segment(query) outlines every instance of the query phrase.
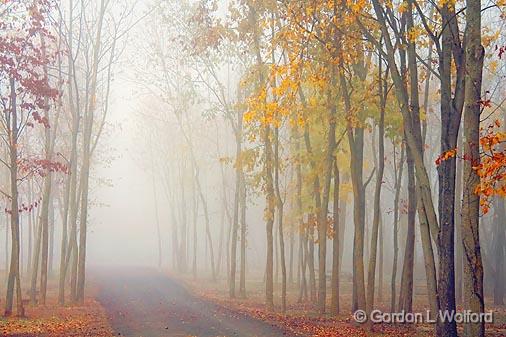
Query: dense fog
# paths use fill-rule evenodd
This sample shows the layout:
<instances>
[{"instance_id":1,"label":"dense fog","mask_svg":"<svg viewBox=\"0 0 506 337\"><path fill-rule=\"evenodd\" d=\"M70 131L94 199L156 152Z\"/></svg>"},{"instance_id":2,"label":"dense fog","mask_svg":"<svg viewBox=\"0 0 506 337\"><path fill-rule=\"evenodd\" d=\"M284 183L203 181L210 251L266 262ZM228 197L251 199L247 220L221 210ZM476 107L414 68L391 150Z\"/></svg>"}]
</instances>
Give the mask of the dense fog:
<instances>
[{"instance_id":1,"label":"dense fog","mask_svg":"<svg viewBox=\"0 0 506 337\"><path fill-rule=\"evenodd\" d=\"M418 325L385 326L377 322L387 335L432 331L438 336L485 336L487 312L503 317L505 285L506 142L504 3L474 0L425 2L416 0L397 1L165 0L9 0L0 2L0 163L0 191L5 215L0 219L0 250L1 290L6 292L5 315L25 316L24 303L30 310L53 300L61 305L85 304L96 299L106 312L123 312L115 300L138 297L148 307L157 297L174 296L174 303L195 300L194 310L204 297L232 310L245 310L260 320L276 320L295 336L293 320L311 313L312 321L299 324L304 335L333 336L347 328L374 333L371 317L375 309L390 313L427 311L436 329L418 329ZM442 320L440 314L459 310L480 315L480 322ZM259 326L248 321L235 330L247 336ZM185 330L185 334L208 336L209 322L194 330ZM160 336L159 331L126 329L132 335ZM117 294L110 290L120 283L135 290ZM125 325L111 316L108 321L115 332ZM318 333L318 319L329 319ZM263 324L267 335L277 335Z\"/></svg>"}]
</instances>

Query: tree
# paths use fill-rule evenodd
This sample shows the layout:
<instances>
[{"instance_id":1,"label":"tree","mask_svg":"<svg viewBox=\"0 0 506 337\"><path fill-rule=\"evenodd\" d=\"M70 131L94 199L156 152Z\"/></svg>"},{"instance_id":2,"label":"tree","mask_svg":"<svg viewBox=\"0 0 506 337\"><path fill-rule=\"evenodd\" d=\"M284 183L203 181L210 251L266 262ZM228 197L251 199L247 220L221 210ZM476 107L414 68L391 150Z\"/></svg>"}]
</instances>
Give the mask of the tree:
<instances>
[{"instance_id":1,"label":"tree","mask_svg":"<svg viewBox=\"0 0 506 337\"><path fill-rule=\"evenodd\" d=\"M376 265L378 245L378 241L380 220L381 192L383 181L384 165L385 151L384 147L385 125L385 115L386 103L388 95L388 88L387 79L382 79L382 59L379 60L378 81L379 95L380 104L379 108L380 112L380 117L378 125L379 133L378 157L376 173L376 180L374 198L374 210L371 240L371 245L368 269L367 294L367 312L372 312L372 308L374 307L374 300L376 269Z\"/></svg>"},{"instance_id":2,"label":"tree","mask_svg":"<svg viewBox=\"0 0 506 337\"><path fill-rule=\"evenodd\" d=\"M5 17L0 24L3 31L15 32L12 34L0 34L0 80L6 90L2 91L2 116L5 130L2 136L8 147L9 158L8 162L4 162L9 171L10 183L10 193L6 194L10 200L10 207L7 211L10 216L12 246L7 288L5 311L6 317L12 313L14 294L16 288L17 312L18 316L24 316L20 275L20 242L19 215L23 210L19 202L19 172L25 168L19 166L23 155L18 146L22 134L36 122L46 128L50 127L44 113L48 108L49 103L57 98L58 92L51 83L44 68L53 61L53 54L45 51L54 41L50 33L47 13L51 8L51 2L45 1L29 4L18 1L1 5L0 10Z\"/></svg>"},{"instance_id":3,"label":"tree","mask_svg":"<svg viewBox=\"0 0 506 337\"><path fill-rule=\"evenodd\" d=\"M464 261L464 307L474 313L483 313L485 308L483 286L483 266L480 248L479 231L480 196L476 192L476 188L479 184L480 178L474 167L479 166L480 160L480 128L482 74L484 58L484 49L481 43L481 0L467 0L466 19L467 19L466 30L465 53L465 101L464 124L464 156L465 160L463 169L464 185L462 208L462 237ZM465 322L465 336L485 336L485 322Z\"/></svg>"}]
</instances>

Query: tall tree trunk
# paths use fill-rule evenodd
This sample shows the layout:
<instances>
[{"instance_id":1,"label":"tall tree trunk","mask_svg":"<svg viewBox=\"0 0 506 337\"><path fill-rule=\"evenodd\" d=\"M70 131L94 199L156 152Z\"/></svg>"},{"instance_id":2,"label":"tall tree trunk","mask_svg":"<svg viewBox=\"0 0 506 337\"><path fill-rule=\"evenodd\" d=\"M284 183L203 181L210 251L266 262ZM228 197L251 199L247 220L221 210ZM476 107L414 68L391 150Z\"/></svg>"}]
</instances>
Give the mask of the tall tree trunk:
<instances>
[{"instance_id":1,"label":"tall tree trunk","mask_svg":"<svg viewBox=\"0 0 506 337\"><path fill-rule=\"evenodd\" d=\"M193 248L192 259L193 257L192 264L192 273L195 280L197 277L197 243L198 245L197 238L198 238L197 233L198 213L199 205L197 193L195 187L195 177L192 177L192 204L193 220L192 218L193 224Z\"/></svg>"},{"instance_id":2,"label":"tall tree trunk","mask_svg":"<svg viewBox=\"0 0 506 337\"><path fill-rule=\"evenodd\" d=\"M78 182L77 178L78 174L77 155L77 142L79 123L80 118L76 115L73 122L73 131L72 140L71 159L70 188L69 209L70 234L65 265L61 272L60 279L62 282L66 279L67 271L70 267L71 282L70 283L70 298L73 303L76 299L77 269L77 252L78 248L77 243L77 219L79 208L79 203L81 192L81 186L78 186ZM64 290L64 283L59 286Z\"/></svg>"},{"instance_id":3,"label":"tall tree trunk","mask_svg":"<svg viewBox=\"0 0 506 337\"><path fill-rule=\"evenodd\" d=\"M68 104L72 117L70 167L70 171L66 183L67 183L64 200L64 210L62 238L62 244L60 262L59 291L59 303L64 305L65 299L65 282L67 277L67 273L70 267L71 276L70 293L71 301L75 301L76 297L76 285L77 275L75 266L77 250L77 225L78 203L80 192L77 186L78 167L77 164L78 157L77 153L78 139L78 134L80 126L81 105L77 88L76 66L74 61L73 48L73 16L74 0L69 0L68 45L67 61L68 65L67 89ZM70 225L70 231L67 244L67 229ZM77 93L74 100L74 91Z\"/></svg>"},{"instance_id":4,"label":"tall tree trunk","mask_svg":"<svg viewBox=\"0 0 506 337\"><path fill-rule=\"evenodd\" d=\"M96 101L98 77L98 72L100 60L102 29L105 15L106 7L109 2L105 0L101 0L94 44L90 94L89 99L83 120L84 120L83 147L83 153L80 182L82 194L80 202L80 209L79 246L77 272L77 285L76 300L80 303L84 303L86 264L87 225L88 217L89 176L91 156L91 139L93 127L93 118L96 108Z\"/></svg>"},{"instance_id":5,"label":"tall tree trunk","mask_svg":"<svg viewBox=\"0 0 506 337\"><path fill-rule=\"evenodd\" d=\"M393 224L393 260L391 278L391 292L390 311L394 313L396 309L395 305L396 301L397 280L398 258L398 232L399 214L399 210L400 194L402 186L402 179L404 163L404 155L405 151L401 143L401 153L398 167L395 158L395 144L394 147L394 166L395 192L394 201Z\"/></svg>"},{"instance_id":6,"label":"tall tree trunk","mask_svg":"<svg viewBox=\"0 0 506 337\"><path fill-rule=\"evenodd\" d=\"M464 159L464 190L462 210L462 234L464 257L464 308L474 313L483 313L485 309L483 286L483 265L480 248L479 231L479 222L480 196L475 193L476 186L480 183L480 178L474 168L480 164L480 127L482 72L484 59L484 49L481 43L481 0L467 0L466 17L467 21L465 50L466 64L465 112L464 117ZM465 335L471 337L478 337L485 336L485 322L476 322L478 323L465 322Z\"/></svg>"},{"instance_id":7,"label":"tall tree trunk","mask_svg":"<svg viewBox=\"0 0 506 337\"><path fill-rule=\"evenodd\" d=\"M52 253L54 234L54 223L51 224L51 231L49 227L53 209L52 194L52 183L53 177L52 170L48 170L44 180L40 222L42 227L41 256L41 281L40 285L41 303L45 306L47 293L47 282L49 266L52 265ZM44 141L45 160L49 163L51 163L53 158L53 153L56 137L56 132L58 125L59 114L61 110L59 108L57 117L53 124L51 125L52 122L49 113L49 108L45 108L45 119L51 126L51 129L47 126L44 131ZM44 40L42 40L42 53L43 57L46 57L46 49ZM48 74L47 67L44 67L44 72L47 77ZM61 79L61 61L59 67L60 81ZM45 99L46 106L48 106L48 98ZM53 134L50 132L54 129ZM48 252L50 248L52 252Z\"/></svg>"},{"instance_id":8,"label":"tall tree trunk","mask_svg":"<svg viewBox=\"0 0 506 337\"><path fill-rule=\"evenodd\" d=\"M236 153L235 176L234 210L233 216L232 229L231 245L230 264L230 273L229 296L233 299L235 296L236 281L237 257L237 247L239 223L239 202L241 190L241 181L242 177L241 160L242 145L241 136L238 132L235 136L236 146ZM242 114L238 114L239 120L242 125Z\"/></svg>"},{"instance_id":9,"label":"tall tree trunk","mask_svg":"<svg viewBox=\"0 0 506 337\"><path fill-rule=\"evenodd\" d=\"M302 221L302 216L300 216L299 224L300 228L300 249L299 253L300 261L299 259L300 264L299 269L300 267L300 275L301 279L299 291L298 302L302 302L302 300L306 301L308 300L307 279L306 275L307 273L308 262L307 256L308 252L307 239L307 231Z\"/></svg>"},{"instance_id":10,"label":"tall tree trunk","mask_svg":"<svg viewBox=\"0 0 506 337\"><path fill-rule=\"evenodd\" d=\"M295 139L296 163L295 171L296 177L296 206L297 222L299 237L299 273L300 277L298 302L302 302L302 299L307 300L307 282L306 278L307 264L307 229L304 223L302 203L302 176L301 153L301 149L298 129L296 128L294 132L296 140Z\"/></svg>"},{"instance_id":11,"label":"tall tree trunk","mask_svg":"<svg viewBox=\"0 0 506 337\"><path fill-rule=\"evenodd\" d=\"M246 241L247 232L246 213L247 209L246 200L246 193L247 195L246 184L244 175L241 171L242 178L241 179L241 185L240 204L239 202L241 217L241 243L240 266L240 286L239 291L241 299L246 297Z\"/></svg>"},{"instance_id":12,"label":"tall tree trunk","mask_svg":"<svg viewBox=\"0 0 506 337\"><path fill-rule=\"evenodd\" d=\"M8 270L9 268L9 262L10 258L9 253L9 215L6 213L4 220L5 222L5 270Z\"/></svg>"},{"instance_id":13,"label":"tall tree trunk","mask_svg":"<svg viewBox=\"0 0 506 337\"><path fill-rule=\"evenodd\" d=\"M266 207L264 212L266 220L267 250L266 275L266 303L269 310L274 309L273 294L273 247L273 227L275 211L275 198L274 193L273 178L272 174L273 170L272 155L272 150L270 138L270 126L265 124L263 132L263 140L265 148L265 165L266 179L265 183L266 195Z\"/></svg>"},{"instance_id":14,"label":"tall tree trunk","mask_svg":"<svg viewBox=\"0 0 506 337\"><path fill-rule=\"evenodd\" d=\"M65 301L65 284L68 268L71 260L72 252L75 248L75 243L77 232L77 213L78 209L77 204L77 148L78 134L80 125L79 108L79 104L74 104L74 89L73 84L75 84L73 50L73 0L69 0L69 15L68 32L69 36L68 41L68 53L67 57L68 63L68 75L67 80L68 88L68 104L72 117L70 167L70 171L66 181L64 200L64 207L62 223L62 240L60 262L59 289L59 302L62 306ZM72 286L71 298L75 300L75 288ZM68 229L70 223L70 237L68 237Z\"/></svg>"},{"instance_id":15,"label":"tall tree trunk","mask_svg":"<svg viewBox=\"0 0 506 337\"><path fill-rule=\"evenodd\" d=\"M375 189L373 211L373 221L371 237L371 243L369 263L368 268L367 297L366 301L367 305L367 312L370 313L374 307L375 293L375 285L378 244L379 228L381 213L381 191L383 182L384 164L385 154L384 141L385 125L384 121L387 95L388 93L387 84L383 85L381 65L381 59L380 61L379 74L380 82L379 96L380 98L380 118L378 126L379 130L378 139L378 152Z\"/></svg>"},{"instance_id":16,"label":"tall tree trunk","mask_svg":"<svg viewBox=\"0 0 506 337\"><path fill-rule=\"evenodd\" d=\"M314 225L316 218L314 214L309 214L308 217L306 232L307 240L307 246L308 252L306 256L307 264L309 268L309 285L310 301L316 301L316 281L314 261ZM313 183L313 191L315 202L316 209L320 209L318 208L321 207L320 196L320 187L319 178L316 174ZM309 130L306 123L304 133L304 135L306 150L311 158L312 155L312 149L309 134ZM314 159L310 159L310 166L312 170L316 168L316 164L314 163Z\"/></svg>"},{"instance_id":17,"label":"tall tree trunk","mask_svg":"<svg viewBox=\"0 0 506 337\"><path fill-rule=\"evenodd\" d=\"M42 227L40 221L36 227L36 232L35 243L32 262L32 267L30 295L30 301L32 305L37 304L37 282L39 270L40 260L41 245L42 235Z\"/></svg>"},{"instance_id":18,"label":"tall tree trunk","mask_svg":"<svg viewBox=\"0 0 506 337\"><path fill-rule=\"evenodd\" d=\"M461 38L455 35L455 28L457 24L454 4L445 4L441 9L442 22L443 28L441 34L441 51L439 55L439 65L441 85L440 93L441 99L440 105L441 113L441 137L440 142L442 154L456 149L462 110L457 96L462 95L463 84L460 80L463 69L462 50L456 40ZM438 254L439 261L438 272L438 291L440 310L451 312L456 311L455 294L454 241L455 231L455 194L456 158L452 157L442 161L438 167L439 193L439 213ZM439 319L436 329L437 337L457 336L456 322ZM454 86L452 82L452 63L455 64L457 79Z\"/></svg>"},{"instance_id":19,"label":"tall tree trunk","mask_svg":"<svg viewBox=\"0 0 506 337\"><path fill-rule=\"evenodd\" d=\"M16 312L18 316L24 316L24 308L22 298L20 275L20 240L19 217L18 192L18 184L17 180L18 176L18 127L17 95L15 86L16 82L14 78L10 78L10 109L7 113L7 124L9 136L10 191L11 193L10 211L11 239L11 254L9 271L8 276L6 301L5 306L5 316L11 315L14 301L14 295L16 295L16 300L17 308Z\"/></svg>"},{"instance_id":20,"label":"tall tree trunk","mask_svg":"<svg viewBox=\"0 0 506 337\"><path fill-rule=\"evenodd\" d=\"M174 270L178 270L178 260L179 262L178 253L179 245L178 232L178 228L176 210L176 201L175 192L171 193L170 193L169 197L171 220L171 226L172 248L172 266Z\"/></svg>"},{"instance_id":21,"label":"tall tree trunk","mask_svg":"<svg viewBox=\"0 0 506 337\"><path fill-rule=\"evenodd\" d=\"M330 197L331 181L333 169L333 163L335 159L334 153L336 148L336 120L337 110L336 102L333 95L333 92L330 88L327 94L328 120L329 126L327 138L327 146L324 164L324 177L321 206L317 207L318 213L317 217L319 253L319 274L318 278L319 282L318 289L318 311L325 314L326 298L326 245L327 241L328 207ZM331 69L331 84L333 88L336 83L336 69L332 64Z\"/></svg>"},{"instance_id":22,"label":"tall tree trunk","mask_svg":"<svg viewBox=\"0 0 506 337\"><path fill-rule=\"evenodd\" d=\"M49 211L49 225L50 223L49 231L50 229L49 238L49 254L48 269L48 273L50 276L53 272L54 267L54 261L55 239L55 213L54 196L53 196Z\"/></svg>"},{"instance_id":23,"label":"tall tree trunk","mask_svg":"<svg viewBox=\"0 0 506 337\"><path fill-rule=\"evenodd\" d=\"M308 222L307 234L308 244L308 253L306 257L306 260L309 267L309 277L310 299L312 301L316 301L316 281L314 263L314 223L313 219L316 220L316 226L319 215L308 215ZM315 160L313 156L313 152L308 124L304 124L304 141L307 154L308 153L310 168L313 172L317 172L317 168ZM315 209L320 211L321 207L320 182L319 175L315 173L313 181L313 194L315 202ZM298 93L302 104L304 108L308 107L306 99L303 91L300 87Z\"/></svg>"},{"instance_id":24,"label":"tall tree trunk","mask_svg":"<svg viewBox=\"0 0 506 337\"><path fill-rule=\"evenodd\" d=\"M383 218L384 217L380 216L379 223L379 256L378 279L378 300L381 304L383 302L383 298L384 294L383 295L384 281L384 233Z\"/></svg>"},{"instance_id":25,"label":"tall tree trunk","mask_svg":"<svg viewBox=\"0 0 506 337\"><path fill-rule=\"evenodd\" d=\"M347 213L348 206L347 193L341 197L340 201L339 214L340 217L339 222L339 273L341 273L344 253L344 239L346 231ZM348 174L343 172L342 183L340 180L340 184L343 183L343 184L347 183L348 179Z\"/></svg>"},{"instance_id":26,"label":"tall tree trunk","mask_svg":"<svg viewBox=\"0 0 506 337\"><path fill-rule=\"evenodd\" d=\"M62 223L62 232L60 254L59 274L58 295L58 303L63 306L65 302L65 284L67 264L66 263L66 259L68 244L68 221L69 205L71 177L69 176L66 180L65 184L64 195ZM71 170L71 175L73 174Z\"/></svg>"},{"instance_id":27,"label":"tall tree trunk","mask_svg":"<svg viewBox=\"0 0 506 337\"><path fill-rule=\"evenodd\" d=\"M417 202L416 198L415 175L413 159L410 151L408 147L407 152L408 191L408 224L406 239L401 280L401 284L398 309L407 312L412 312L413 286L414 251L415 247L415 221Z\"/></svg>"},{"instance_id":28,"label":"tall tree trunk","mask_svg":"<svg viewBox=\"0 0 506 337\"><path fill-rule=\"evenodd\" d=\"M201 204L202 204L204 212L205 224L205 228L208 245L209 252L209 256L211 261L211 276L213 281L217 280L216 279L216 274L215 261L214 254L213 243L210 230L210 223L208 207L207 202L204 196L200 182L199 175L199 170L195 164L196 170L196 176L197 190L199 194Z\"/></svg>"},{"instance_id":29,"label":"tall tree trunk","mask_svg":"<svg viewBox=\"0 0 506 337\"><path fill-rule=\"evenodd\" d=\"M224 164L220 163L220 168L222 183L222 203L220 220L220 239L218 251L218 261L217 265L216 270L217 275L219 275L221 270L221 265L223 258L223 247L225 247L226 257L226 267L227 283L230 291L230 279L229 258L231 249L229 249L230 245L230 234L231 228L228 228L225 235L225 216L227 216L227 220L229 220L228 209L228 201L226 187L226 182L224 168ZM231 224L231 221L228 221L229 225ZM218 148L218 154L220 151Z\"/></svg>"},{"instance_id":30,"label":"tall tree trunk","mask_svg":"<svg viewBox=\"0 0 506 337\"><path fill-rule=\"evenodd\" d=\"M227 286L228 285L230 289L230 285L231 281L230 277L231 257L231 240L233 228L233 219L228 209L228 204L224 204L225 209L225 213L227 216L228 222L227 237L226 244L227 246L226 253L227 251L226 258L227 282ZM224 190L224 195L226 195L225 192Z\"/></svg>"},{"instance_id":31,"label":"tall tree trunk","mask_svg":"<svg viewBox=\"0 0 506 337\"><path fill-rule=\"evenodd\" d=\"M185 174L187 170L186 160L181 159L180 173L180 205L179 203L181 225L180 232L180 239L178 251L179 251L178 256L179 254L178 266L179 272L185 273L187 270L188 255L187 254L187 244L188 240L187 233L188 222L187 215L187 208L186 183Z\"/></svg>"},{"instance_id":32,"label":"tall tree trunk","mask_svg":"<svg viewBox=\"0 0 506 337\"><path fill-rule=\"evenodd\" d=\"M290 230L289 237L289 260L288 283L293 285L294 281L294 252L295 238L295 234L293 228Z\"/></svg>"},{"instance_id":33,"label":"tall tree trunk","mask_svg":"<svg viewBox=\"0 0 506 337\"><path fill-rule=\"evenodd\" d=\"M90 144L92 124L92 119L90 118L85 124L85 138L83 144L83 163L81 170L80 184L82 193L80 203L79 239L79 244L77 264L77 274L76 297L76 301L81 304L84 303L85 282L86 270L86 252L87 236L88 204L89 182L90 158Z\"/></svg>"},{"instance_id":34,"label":"tall tree trunk","mask_svg":"<svg viewBox=\"0 0 506 337\"><path fill-rule=\"evenodd\" d=\"M409 82L409 110L411 110L411 115L403 118L405 127L405 138L409 148L415 167L417 195L417 204L425 266L427 287L432 316L439 311L440 305L439 290L437 287L442 285L437 283L435 260L432 244L432 240L437 241L440 235L440 231L433 204L430 185L426 170L424 164L424 140L421 127L418 82L418 73L416 51L416 46L414 41L409 41L407 51ZM415 26L413 15L414 1L408 0L409 7L406 12L407 30L411 31ZM454 127L458 130L458 124ZM436 329L440 326L438 322Z\"/></svg>"},{"instance_id":35,"label":"tall tree trunk","mask_svg":"<svg viewBox=\"0 0 506 337\"><path fill-rule=\"evenodd\" d=\"M23 251L22 247L23 239L23 218L20 214L19 221L19 226L20 230L19 237L20 247L19 270L19 274L21 278L23 275Z\"/></svg>"},{"instance_id":36,"label":"tall tree trunk","mask_svg":"<svg viewBox=\"0 0 506 337\"><path fill-rule=\"evenodd\" d=\"M363 160L364 130L361 128L353 128L349 122L347 128L347 132L351 155L350 161L351 181L352 181L354 206L354 232L353 255L353 292L352 311L359 309L366 310L365 272L364 269L364 240L365 218L365 188L363 180ZM348 91L348 87L344 73L343 65L341 66L340 73L340 79L341 91L344 98L345 108L348 114L352 112L351 98Z\"/></svg>"},{"instance_id":37,"label":"tall tree trunk","mask_svg":"<svg viewBox=\"0 0 506 337\"><path fill-rule=\"evenodd\" d=\"M71 240L72 240L70 252L71 256L69 263L70 263L70 299L73 303L77 302L77 293L78 271L78 259L79 249L77 237L77 223L76 225L75 233L72 236ZM79 208L78 203L79 204L78 200L80 200L81 193L80 192L76 201L77 205L74 207Z\"/></svg>"},{"instance_id":38,"label":"tall tree trunk","mask_svg":"<svg viewBox=\"0 0 506 337\"><path fill-rule=\"evenodd\" d=\"M282 312L286 312L286 289L287 277L286 272L285 249L283 226L284 205L281 197L279 177L280 173L279 140L279 129L277 126L274 130L274 184L276 201L278 226L279 249L280 255L280 262L282 282L281 292L281 296Z\"/></svg>"},{"instance_id":39,"label":"tall tree trunk","mask_svg":"<svg viewBox=\"0 0 506 337\"><path fill-rule=\"evenodd\" d=\"M273 240L274 244L273 248L274 262L274 283L275 287L279 285L279 280L280 260L280 256L278 243L279 241L279 232L278 230L274 230L273 235ZM276 216L275 219L274 225L278 224ZM275 201L275 204L277 204L277 201ZM277 206L275 206L276 208L277 210Z\"/></svg>"},{"instance_id":40,"label":"tall tree trunk","mask_svg":"<svg viewBox=\"0 0 506 337\"><path fill-rule=\"evenodd\" d=\"M32 259L33 237L33 220L32 213L28 213L28 241L27 262L27 273L30 278L31 276ZM30 205L32 202L33 198L31 186L29 183L29 195Z\"/></svg>"},{"instance_id":41,"label":"tall tree trunk","mask_svg":"<svg viewBox=\"0 0 506 337\"><path fill-rule=\"evenodd\" d=\"M340 175L337 163L337 161L334 161L334 177L333 200L333 243L332 264L331 287L331 300L330 313L334 315L339 314L340 307L339 302L340 262L340 226L341 210L339 209Z\"/></svg>"},{"instance_id":42,"label":"tall tree trunk","mask_svg":"<svg viewBox=\"0 0 506 337\"><path fill-rule=\"evenodd\" d=\"M306 256L309 272L309 287L310 301L314 303L317 299L316 283L315 264L314 252L315 248L315 240L314 236L315 218L311 213L308 217L307 240L307 246L308 252Z\"/></svg>"},{"instance_id":43,"label":"tall tree trunk","mask_svg":"<svg viewBox=\"0 0 506 337\"><path fill-rule=\"evenodd\" d=\"M49 209L51 201L51 196L52 174L50 171L45 177L44 182L41 210L40 223L42 236L41 245L41 268L40 291L40 301L44 306L46 303L47 288L48 266L49 240ZM45 157L49 163L52 159L51 133L50 130L47 126L45 129ZM49 123L49 115L46 111L46 117Z\"/></svg>"},{"instance_id":44,"label":"tall tree trunk","mask_svg":"<svg viewBox=\"0 0 506 337\"><path fill-rule=\"evenodd\" d=\"M457 215L455 221L455 230L456 234L455 247L455 279L456 303L458 304L462 303L463 297L463 256L462 233L462 218L461 216L462 212L461 208L462 204L463 186L462 188L463 170L463 162L460 160L457 161L456 182L456 189L455 214ZM460 130L458 140L458 145L457 150L459 154L459 157L462 157L463 145L463 130Z\"/></svg>"},{"instance_id":45,"label":"tall tree trunk","mask_svg":"<svg viewBox=\"0 0 506 337\"><path fill-rule=\"evenodd\" d=\"M150 162L152 171L151 178L151 185L153 196L154 210L157 239L158 256L157 265L160 270L162 263L162 242L160 224L158 208L158 198L155 179L155 166L154 162L153 151L150 147Z\"/></svg>"},{"instance_id":46,"label":"tall tree trunk","mask_svg":"<svg viewBox=\"0 0 506 337\"><path fill-rule=\"evenodd\" d=\"M267 309L274 310L273 292L274 288L273 281L273 228L275 212L275 201L273 177L273 159L271 139L271 127L267 122L262 127L262 139L264 147L265 157L264 163L265 177L265 192L266 204L264 213L264 217L266 222L267 250L266 273L266 285L265 292ZM258 28L258 19L256 10L252 4L249 4L249 21L253 31L253 41L257 67L261 68L263 64L260 47ZM259 88L265 81L263 72L259 71L258 86Z\"/></svg>"},{"instance_id":47,"label":"tall tree trunk","mask_svg":"<svg viewBox=\"0 0 506 337\"><path fill-rule=\"evenodd\" d=\"M223 249L226 243L224 242L226 241L225 234L225 212L223 204L220 210L220 227L219 234L218 253L217 260L216 271L218 278L221 274L221 269L223 258ZM228 272L225 273L228 274ZM228 280L228 275L227 278Z\"/></svg>"}]
</instances>

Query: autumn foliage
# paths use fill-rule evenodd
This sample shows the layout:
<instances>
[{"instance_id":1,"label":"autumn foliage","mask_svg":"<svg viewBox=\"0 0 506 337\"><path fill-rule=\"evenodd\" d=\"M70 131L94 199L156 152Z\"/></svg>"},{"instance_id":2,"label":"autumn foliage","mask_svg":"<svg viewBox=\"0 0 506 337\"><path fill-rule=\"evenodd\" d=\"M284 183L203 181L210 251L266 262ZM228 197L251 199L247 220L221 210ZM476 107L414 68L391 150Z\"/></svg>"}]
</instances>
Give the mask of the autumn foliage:
<instances>
[{"instance_id":1,"label":"autumn foliage","mask_svg":"<svg viewBox=\"0 0 506 337\"><path fill-rule=\"evenodd\" d=\"M19 102L19 106L24 114L31 115L34 121L49 127L43 112L49 109L49 103L58 97L59 92L50 81L45 68L54 61L56 55L59 51L55 49L54 38L50 30L50 24L48 18L48 14L52 7L52 1L46 0L30 2L15 0L4 2L1 8L8 6L7 12L3 12L0 22L0 67L0 81L4 88L8 88L11 80L16 86L17 94L23 94L23 100ZM4 110L11 110L10 93L2 91L2 104Z\"/></svg>"},{"instance_id":2,"label":"autumn foliage","mask_svg":"<svg viewBox=\"0 0 506 337\"><path fill-rule=\"evenodd\" d=\"M506 133L498 130L501 122L497 121L494 124L482 129L482 134L480 139L481 155L480 163L474 166L477 173L480 178L480 184L476 187L475 192L481 196L480 201L483 213L487 213L490 207L490 200L495 196L506 198L506 150L505 146L506 138Z\"/></svg>"}]
</instances>

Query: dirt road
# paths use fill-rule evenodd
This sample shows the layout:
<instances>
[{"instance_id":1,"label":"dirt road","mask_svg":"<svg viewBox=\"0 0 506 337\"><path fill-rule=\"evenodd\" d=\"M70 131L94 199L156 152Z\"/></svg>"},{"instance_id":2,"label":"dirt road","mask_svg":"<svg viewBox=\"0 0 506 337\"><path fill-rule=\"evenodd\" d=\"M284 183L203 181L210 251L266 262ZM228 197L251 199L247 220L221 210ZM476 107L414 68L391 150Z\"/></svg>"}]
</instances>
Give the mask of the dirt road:
<instances>
[{"instance_id":1,"label":"dirt road","mask_svg":"<svg viewBox=\"0 0 506 337\"><path fill-rule=\"evenodd\" d=\"M234 312L222 307L198 298L189 293L183 286L176 281L152 269L136 268L126 268L122 269L101 269L94 272L94 280L100 289L98 299L105 309L113 329L118 336L137 337L175 337L190 336L209 337L222 336L267 337L290 336L279 329L266 323Z\"/></svg>"}]
</instances>

